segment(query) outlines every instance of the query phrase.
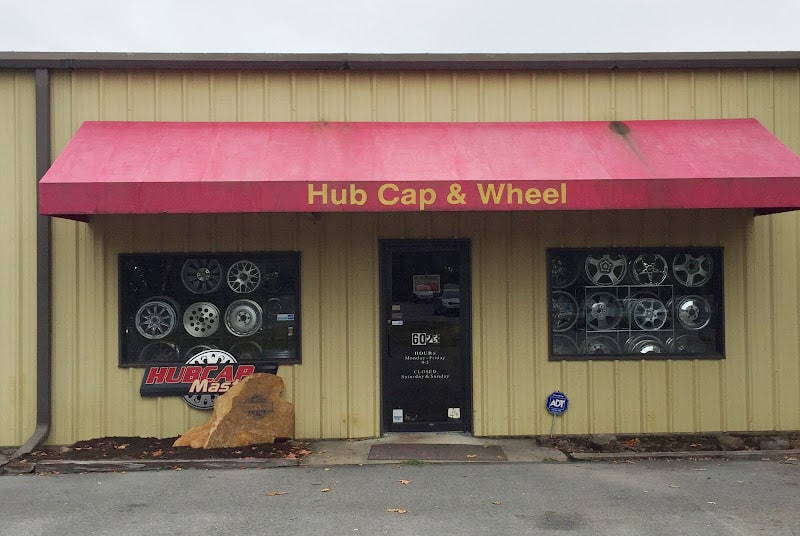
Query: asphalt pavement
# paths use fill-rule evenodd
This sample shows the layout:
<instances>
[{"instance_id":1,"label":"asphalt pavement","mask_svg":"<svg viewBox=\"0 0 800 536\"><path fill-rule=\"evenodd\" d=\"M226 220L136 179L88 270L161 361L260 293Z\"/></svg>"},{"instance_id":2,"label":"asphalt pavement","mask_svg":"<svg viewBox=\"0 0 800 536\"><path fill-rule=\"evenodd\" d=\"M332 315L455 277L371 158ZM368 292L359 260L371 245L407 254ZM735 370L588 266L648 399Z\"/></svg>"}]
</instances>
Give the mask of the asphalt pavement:
<instances>
[{"instance_id":1,"label":"asphalt pavement","mask_svg":"<svg viewBox=\"0 0 800 536\"><path fill-rule=\"evenodd\" d=\"M631 460L610 462L529 463L523 462L483 463L400 463L291 466L262 469L194 469L103 473L0 475L0 536L119 535L187 535L220 533L242 535L482 535L695 535L800 535L800 468L795 460L680 460Z\"/></svg>"}]
</instances>

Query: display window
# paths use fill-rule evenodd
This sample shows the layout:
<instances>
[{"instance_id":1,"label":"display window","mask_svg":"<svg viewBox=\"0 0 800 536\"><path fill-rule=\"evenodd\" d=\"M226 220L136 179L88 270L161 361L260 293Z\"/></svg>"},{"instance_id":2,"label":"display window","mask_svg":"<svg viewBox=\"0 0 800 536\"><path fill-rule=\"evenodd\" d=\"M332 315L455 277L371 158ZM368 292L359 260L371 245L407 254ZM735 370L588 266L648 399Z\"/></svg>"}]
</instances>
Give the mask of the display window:
<instances>
[{"instance_id":1,"label":"display window","mask_svg":"<svg viewBox=\"0 0 800 536\"><path fill-rule=\"evenodd\" d=\"M549 318L550 360L724 358L723 317L722 248L606 248L602 249L548 249L550 313Z\"/></svg>"},{"instance_id":2,"label":"display window","mask_svg":"<svg viewBox=\"0 0 800 536\"><path fill-rule=\"evenodd\" d=\"M228 352L239 362L272 364L300 362L299 270L300 260L298 252L258 252L254 253L208 253L124 254L119 255L120 309L120 351L119 362L121 366L148 366L169 363L186 363L202 350L219 349Z\"/></svg>"}]
</instances>

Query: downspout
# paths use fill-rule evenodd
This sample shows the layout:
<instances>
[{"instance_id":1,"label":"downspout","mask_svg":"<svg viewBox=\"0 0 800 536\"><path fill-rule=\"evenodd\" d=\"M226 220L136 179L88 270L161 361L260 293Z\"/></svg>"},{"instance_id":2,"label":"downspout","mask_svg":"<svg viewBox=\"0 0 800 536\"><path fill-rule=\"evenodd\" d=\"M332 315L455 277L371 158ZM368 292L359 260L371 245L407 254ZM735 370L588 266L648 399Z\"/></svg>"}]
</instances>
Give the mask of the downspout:
<instances>
[{"instance_id":1,"label":"downspout","mask_svg":"<svg viewBox=\"0 0 800 536\"><path fill-rule=\"evenodd\" d=\"M36 231L37 251L37 294L36 299L37 321L36 360L37 366L37 397L36 426L32 436L14 453L12 460L29 453L48 437L51 424L51 331L52 327L51 308L51 218L38 213L38 180L44 176L51 163L51 127L50 78L48 69L35 69L35 136L37 191L37 227Z\"/></svg>"}]
</instances>

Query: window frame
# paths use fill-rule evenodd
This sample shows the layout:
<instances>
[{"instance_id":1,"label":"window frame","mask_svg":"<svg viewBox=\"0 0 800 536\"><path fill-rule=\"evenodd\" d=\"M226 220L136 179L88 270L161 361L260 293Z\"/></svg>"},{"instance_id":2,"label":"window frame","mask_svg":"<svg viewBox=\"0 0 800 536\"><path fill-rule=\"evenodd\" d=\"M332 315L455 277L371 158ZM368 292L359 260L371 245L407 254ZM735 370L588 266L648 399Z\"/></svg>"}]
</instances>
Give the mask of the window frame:
<instances>
[{"instance_id":1,"label":"window frame","mask_svg":"<svg viewBox=\"0 0 800 536\"><path fill-rule=\"evenodd\" d=\"M548 282L548 357L550 361L725 359L724 316L724 253L721 247L665 247L547 248L546 255Z\"/></svg>"},{"instance_id":2,"label":"window frame","mask_svg":"<svg viewBox=\"0 0 800 536\"><path fill-rule=\"evenodd\" d=\"M117 256L118 286L118 365L121 369L184 364L195 354L204 349L218 349L231 353L239 362L254 364L258 371L274 370L275 365L301 363L301 338L300 289L301 259L298 251L199 252L121 253ZM211 303L209 316L205 318L201 304Z\"/></svg>"}]
</instances>

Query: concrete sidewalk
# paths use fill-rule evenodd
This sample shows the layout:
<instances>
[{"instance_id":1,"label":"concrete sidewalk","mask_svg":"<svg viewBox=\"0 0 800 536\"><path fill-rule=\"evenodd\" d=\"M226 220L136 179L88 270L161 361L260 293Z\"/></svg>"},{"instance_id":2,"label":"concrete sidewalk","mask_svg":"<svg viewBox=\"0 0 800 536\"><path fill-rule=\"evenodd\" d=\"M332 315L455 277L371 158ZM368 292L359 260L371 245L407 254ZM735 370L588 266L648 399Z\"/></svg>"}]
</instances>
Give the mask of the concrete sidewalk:
<instances>
[{"instance_id":1,"label":"concrete sidewalk","mask_svg":"<svg viewBox=\"0 0 800 536\"><path fill-rule=\"evenodd\" d=\"M259 459L249 458L219 459L165 459L143 460L136 459L70 460L51 460L39 461L35 464L17 464L12 460L10 464L5 456L0 457L0 474L14 474L36 472L56 472L60 473L136 471L171 469L175 468L230 469L284 467L300 465L306 467L391 464L403 463L403 460L370 460L369 456L372 446L389 443L431 445L455 445L496 446L501 448L506 457L505 461L492 461L488 463L535 462L566 462L569 458L559 450L537 446L535 439L514 439L478 438L462 433L427 433L388 434L383 437L357 440L314 440L309 443L311 453L302 459L280 458ZM431 463L482 463L482 461L459 457L445 460L438 459ZM429 462L422 457L415 460L421 462Z\"/></svg>"},{"instance_id":2,"label":"concrete sidewalk","mask_svg":"<svg viewBox=\"0 0 800 536\"><path fill-rule=\"evenodd\" d=\"M315 467L352 466L399 464L409 461L443 464L463 463L470 464L536 463L591 462L618 462L622 460L695 459L762 460L782 461L796 465L800 456L800 450L777 450L666 452L573 453L568 456L560 450L539 446L534 438L502 438L474 437L465 433L449 432L433 433L432 432L387 434L381 438L316 440L309 441L311 453L302 459L282 458L257 459L253 458L209 459L165 459L143 460L136 459L102 460L50 460L24 464L8 463L12 451L0 452L0 474L14 474L38 472L66 473L99 472L154 471L179 468L218 469L236 469L298 466L310 468ZM427 460L423 457L404 459L369 459L370 450L374 445L399 444L493 446L501 448L507 460L471 459L461 456L450 459Z\"/></svg>"},{"instance_id":3,"label":"concrete sidewalk","mask_svg":"<svg viewBox=\"0 0 800 536\"><path fill-rule=\"evenodd\" d=\"M379 438L356 440L318 440L310 442L312 453L303 460L302 465L314 466L319 465L356 465L390 463L397 463L397 460L370 460L368 456L372 446L387 443L452 444L485 446L499 446L504 452L508 462L565 462L569 460L564 453L556 449L538 446L533 438L494 438L474 437L467 434L455 432L445 432L437 433L425 432L423 433L391 433ZM448 463L438 459L437 463ZM455 461L469 461L460 459Z\"/></svg>"}]
</instances>

